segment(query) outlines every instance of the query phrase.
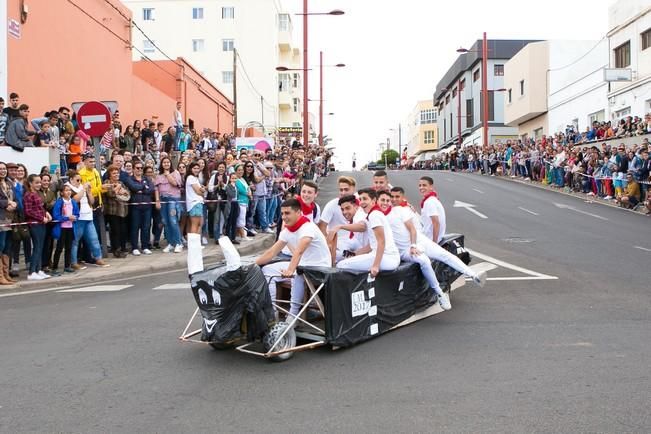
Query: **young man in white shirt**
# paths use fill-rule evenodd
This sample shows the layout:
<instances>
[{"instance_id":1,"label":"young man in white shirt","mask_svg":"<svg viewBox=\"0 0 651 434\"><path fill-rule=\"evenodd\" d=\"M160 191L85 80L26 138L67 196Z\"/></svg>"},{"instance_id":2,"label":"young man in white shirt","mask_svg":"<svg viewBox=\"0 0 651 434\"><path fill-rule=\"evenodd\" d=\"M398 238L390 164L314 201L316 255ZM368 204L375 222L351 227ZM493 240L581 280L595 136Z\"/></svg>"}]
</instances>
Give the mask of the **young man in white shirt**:
<instances>
[{"instance_id":1,"label":"young man in white shirt","mask_svg":"<svg viewBox=\"0 0 651 434\"><path fill-rule=\"evenodd\" d=\"M362 249L368 245L368 242L364 232L344 231L339 231L334 230L328 233L328 237L329 246L332 246L331 240L336 236L336 251L331 249L334 259L333 265L346 258L365 253L368 251ZM359 205L359 200L356 196L351 194L342 197L338 199L338 203L348 224L360 223L366 219L366 214ZM339 237L340 232L347 234Z\"/></svg>"},{"instance_id":2,"label":"young man in white shirt","mask_svg":"<svg viewBox=\"0 0 651 434\"><path fill-rule=\"evenodd\" d=\"M437 279L430 260L418 247L417 242L417 231L413 221L413 214L409 208L401 206L392 207L391 198L391 194L387 191L380 191L378 194L378 204L386 217L393 235L394 241L400 253L401 260L412 263L418 263L425 278L436 295L440 306L444 310L450 310L451 306L448 295L443 292Z\"/></svg>"},{"instance_id":3,"label":"young man in white shirt","mask_svg":"<svg viewBox=\"0 0 651 434\"><path fill-rule=\"evenodd\" d=\"M369 245L360 251L361 254L344 259L337 263L337 268L359 271L369 271L370 276L375 278L380 271L388 271L396 269L400 263L400 255L395 243L386 217L376 202L378 193L371 188L359 190L360 205L367 214L366 219L359 222L336 227L332 229L338 231L342 229L357 232L365 232L368 239ZM342 209L347 220L351 220L354 216Z\"/></svg>"},{"instance_id":4,"label":"young man in white shirt","mask_svg":"<svg viewBox=\"0 0 651 434\"><path fill-rule=\"evenodd\" d=\"M344 216L339 204L339 199L343 197L355 194L356 182L354 178L345 176L340 176L337 181L338 185L339 197L331 200L324 206L318 221L318 225L323 234L326 235L336 226L350 223ZM344 230L338 231L336 239L333 237L328 237L328 241L332 253L333 251L332 266L341 257L340 253L344 251L339 248L339 243L343 240L349 239L349 232Z\"/></svg>"},{"instance_id":5,"label":"young man in white shirt","mask_svg":"<svg viewBox=\"0 0 651 434\"><path fill-rule=\"evenodd\" d=\"M376 191L390 190L392 187L388 180L388 176L385 170L379 170L374 172L373 179L373 186L372 188Z\"/></svg>"},{"instance_id":6,"label":"young man in white shirt","mask_svg":"<svg viewBox=\"0 0 651 434\"><path fill-rule=\"evenodd\" d=\"M301 205L302 214L315 224L319 223L321 214L321 210L319 206L315 201L315 200L318 195L318 185L311 181L304 181L300 191L300 194L297 199Z\"/></svg>"},{"instance_id":7,"label":"young man in white shirt","mask_svg":"<svg viewBox=\"0 0 651 434\"><path fill-rule=\"evenodd\" d=\"M433 178L424 176L419 179L418 188L423 198L421 202L421 215L422 233L418 238L418 243L419 247L430 259L442 262L469 277L479 286L484 286L486 279L486 272L484 271L477 273L465 264L456 256L444 249L438 244L445 233L446 225L445 211L433 186Z\"/></svg>"},{"instance_id":8,"label":"young man in white shirt","mask_svg":"<svg viewBox=\"0 0 651 434\"><path fill-rule=\"evenodd\" d=\"M281 217L285 226L275 244L266 251L256 260L256 264L263 266L262 270L269 283L269 289L272 300L276 301L276 282L292 281L290 313L290 320L299 313L304 296L304 277L295 273L298 265L307 266L316 266L331 267L329 251L325 238L317 226L302 215L301 206L297 199L288 199L281 204ZM288 246L293 253L291 260L267 264L278 255L285 246Z\"/></svg>"}]
</instances>

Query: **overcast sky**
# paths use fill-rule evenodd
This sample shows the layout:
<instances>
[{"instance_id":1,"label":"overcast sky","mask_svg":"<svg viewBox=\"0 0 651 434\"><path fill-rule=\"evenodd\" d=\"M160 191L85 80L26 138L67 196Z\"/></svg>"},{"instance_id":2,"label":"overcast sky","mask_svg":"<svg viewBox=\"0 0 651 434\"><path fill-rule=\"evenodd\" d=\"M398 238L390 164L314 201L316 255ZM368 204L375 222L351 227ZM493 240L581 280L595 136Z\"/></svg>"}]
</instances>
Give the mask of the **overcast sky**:
<instances>
[{"instance_id":1,"label":"overcast sky","mask_svg":"<svg viewBox=\"0 0 651 434\"><path fill-rule=\"evenodd\" d=\"M356 150L359 166L375 157L377 145L393 134L390 130L407 117L418 100L431 98L436 85L458 55L455 50L459 47L468 47L486 31L489 39L550 39L599 40L608 32L608 8L614 0L541 1L503 0L498 1L472 0L456 3L448 3L429 0L309 0L310 12L321 12L337 9L345 10L344 16L313 16L309 18L309 35L310 65L318 65L318 51L324 50L324 64L347 63L346 69L324 69L324 112L335 112L334 116L324 118L324 133L332 137L337 148L336 153L344 168L350 167L352 153ZM310 99L318 99L318 69L310 73ZM281 0L289 13L302 12L302 0ZM293 16L296 38L302 38L302 16ZM318 103L311 103L310 111L318 114Z\"/></svg>"}]
</instances>

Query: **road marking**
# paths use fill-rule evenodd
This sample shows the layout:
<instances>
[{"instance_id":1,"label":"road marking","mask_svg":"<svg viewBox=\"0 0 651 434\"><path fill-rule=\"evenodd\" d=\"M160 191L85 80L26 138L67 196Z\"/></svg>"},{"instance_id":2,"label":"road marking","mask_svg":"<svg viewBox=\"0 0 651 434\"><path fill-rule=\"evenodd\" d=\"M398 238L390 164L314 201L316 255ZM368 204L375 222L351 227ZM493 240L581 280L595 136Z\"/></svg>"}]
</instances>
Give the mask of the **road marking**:
<instances>
[{"instance_id":1,"label":"road marking","mask_svg":"<svg viewBox=\"0 0 651 434\"><path fill-rule=\"evenodd\" d=\"M453 181L451 178L444 178L448 181L450 182L454 182Z\"/></svg>"},{"instance_id":2,"label":"road marking","mask_svg":"<svg viewBox=\"0 0 651 434\"><path fill-rule=\"evenodd\" d=\"M537 213L522 207L518 207L518 209L519 209L530 214L537 216L539 216L539 214Z\"/></svg>"},{"instance_id":3,"label":"road marking","mask_svg":"<svg viewBox=\"0 0 651 434\"><path fill-rule=\"evenodd\" d=\"M94 286L90 286L72 289L62 290L56 291L62 293L66 293L89 292L116 292L134 286L132 285L98 285Z\"/></svg>"},{"instance_id":4,"label":"road marking","mask_svg":"<svg viewBox=\"0 0 651 434\"><path fill-rule=\"evenodd\" d=\"M590 216L601 220L608 221L608 219L599 215L594 214L584 211L578 209L574 207L568 205L556 203L554 203L555 206L561 209L568 209L581 214Z\"/></svg>"},{"instance_id":5,"label":"road marking","mask_svg":"<svg viewBox=\"0 0 651 434\"><path fill-rule=\"evenodd\" d=\"M521 281L542 280L556 280L559 278L551 276L547 277L531 276L511 276L507 277L487 277L487 281ZM472 278L466 278L467 281L472 281Z\"/></svg>"},{"instance_id":6,"label":"road marking","mask_svg":"<svg viewBox=\"0 0 651 434\"><path fill-rule=\"evenodd\" d=\"M172 284L164 284L151 289L155 290L169 290L190 289L190 283L174 283Z\"/></svg>"},{"instance_id":7,"label":"road marking","mask_svg":"<svg viewBox=\"0 0 651 434\"><path fill-rule=\"evenodd\" d=\"M635 250L636 249L642 250L647 252L651 252L651 249L646 248L644 247L638 246L634 246Z\"/></svg>"},{"instance_id":8,"label":"road marking","mask_svg":"<svg viewBox=\"0 0 651 434\"><path fill-rule=\"evenodd\" d=\"M525 274L529 275L529 277L516 279L517 278L491 278L494 280L498 279L503 280L557 280L559 277L547 275L530 270L492 257L475 251L468 248L466 249L471 255L505 268L507 268ZM533 276L536 279L532 279Z\"/></svg>"},{"instance_id":9,"label":"road marking","mask_svg":"<svg viewBox=\"0 0 651 434\"><path fill-rule=\"evenodd\" d=\"M484 192L478 189L473 188L473 191L477 192L481 194L484 194Z\"/></svg>"},{"instance_id":10,"label":"road marking","mask_svg":"<svg viewBox=\"0 0 651 434\"><path fill-rule=\"evenodd\" d=\"M483 219L487 219L488 217L474 209L475 205L455 200L453 207L460 208L464 208L481 218Z\"/></svg>"}]
</instances>

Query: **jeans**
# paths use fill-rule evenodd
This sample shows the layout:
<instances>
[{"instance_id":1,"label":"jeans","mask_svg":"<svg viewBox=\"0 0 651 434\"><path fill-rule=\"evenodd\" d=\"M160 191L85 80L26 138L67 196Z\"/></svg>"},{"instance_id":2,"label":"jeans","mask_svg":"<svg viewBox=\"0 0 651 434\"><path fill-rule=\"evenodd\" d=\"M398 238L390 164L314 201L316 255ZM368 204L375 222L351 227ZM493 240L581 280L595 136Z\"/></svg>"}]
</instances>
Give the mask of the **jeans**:
<instances>
[{"instance_id":1,"label":"jeans","mask_svg":"<svg viewBox=\"0 0 651 434\"><path fill-rule=\"evenodd\" d=\"M235 240L236 234L237 222L240 211L240 207L238 201L230 201L230 210L226 224L224 229L224 233L231 239L231 241Z\"/></svg>"},{"instance_id":2,"label":"jeans","mask_svg":"<svg viewBox=\"0 0 651 434\"><path fill-rule=\"evenodd\" d=\"M42 261L42 253L45 239L46 229L44 224L34 224L29 226L29 230L33 245L32 256L29 269L29 274L34 273L40 271L42 267L41 265Z\"/></svg>"},{"instance_id":3,"label":"jeans","mask_svg":"<svg viewBox=\"0 0 651 434\"><path fill-rule=\"evenodd\" d=\"M266 199L267 213L267 221L270 225L271 224L276 222L276 212L279 198L274 195L270 198Z\"/></svg>"},{"instance_id":4,"label":"jeans","mask_svg":"<svg viewBox=\"0 0 651 434\"><path fill-rule=\"evenodd\" d=\"M25 259L25 263L31 262L32 250L32 243L30 238L26 239L21 240L12 243L13 264L19 264L20 250L21 241L23 243L23 247Z\"/></svg>"},{"instance_id":5,"label":"jeans","mask_svg":"<svg viewBox=\"0 0 651 434\"><path fill-rule=\"evenodd\" d=\"M138 240L138 235L140 234L141 249L150 249L151 215L151 205L137 205L130 207L131 223L131 232L130 230L132 249L137 250L139 245Z\"/></svg>"},{"instance_id":6,"label":"jeans","mask_svg":"<svg viewBox=\"0 0 651 434\"><path fill-rule=\"evenodd\" d=\"M61 232L60 237L57 241L56 248L52 265L52 267L55 271L58 267L59 262L61 253L65 248L64 259L64 268L69 268L71 265L71 253L74 235L73 232L73 228L61 228Z\"/></svg>"},{"instance_id":7,"label":"jeans","mask_svg":"<svg viewBox=\"0 0 651 434\"><path fill-rule=\"evenodd\" d=\"M159 244L163 230L162 217L160 210L156 209L154 204L152 207L152 225L153 223L152 232L153 232L154 244L157 245ZM161 206L162 208L162 203Z\"/></svg>"},{"instance_id":8,"label":"jeans","mask_svg":"<svg viewBox=\"0 0 651 434\"><path fill-rule=\"evenodd\" d=\"M180 198L176 198L169 196L161 196L161 206L160 213L165 231L165 235L169 244L174 246L182 244L179 222L181 212L180 208L182 205L180 202Z\"/></svg>"},{"instance_id":9,"label":"jeans","mask_svg":"<svg viewBox=\"0 0 651 434\"><path fill-rule=\"evenodd\" d=\"M180 126L175 126L175 130L176 132L174 146L173 150L176 151L178 151L179 150L180 138L182 130L182 127Z\"/></svg>"},{"instance_id":10,"label":"jeans","mask_svg":"<svg viewBox=\"0 0 651 434\"><path fill-rule=\"evenodd\" d=\"M0 254L4 254L8 236L9 237L13 235L11 230L9 231L0 231Z\"/></svg>"},{"instance_id":11,"label":"jeans","mask_svg":"<svg viewBox=\"0 0 651 434\"><path fill-rule=\"evenodd\" d=\"M110 239L111 249L114 252L122 250L122 251L126 251L126 238L128 231L128 229L126 217L122 217L115 215L106 215L106 219L109 224L109 235Z\"/></svg>"},{"instance_id":12,"label":"jeans","mask_svg":"<svg viewBox=\"0 0 651 434\"><path fill-rule=\"evenodd\" d=\"M101 259L101 248L97 234L92 220L78 220L74 226L74 235L75 235L72 247L72 263L78 263L78 253L79 243L83 238L84 242L90 247L94 259Z\"/></svg>"},{"instance_id":13,"label":"jeans","mask_svg":"<svg viewBox=\"0 0 651 434\"><path fill-rule=\"evenodd\" d=\"M218 240L219 238L225 230L226 222L229 216L224 212L226 211L230 212L225 202L218 202L214 213L213 230L213 235L215 240Z\"/></svg>"},{"instance_id":14,"label":"jeans","mask_svg":"<svg viewBox=\"0 0 651 434\"><path fill-rule=\"evenodd\" d=\"M266 198L263 196L254 196L253 203L252 211L251 211L253 219L258 222L259 225L262 230L268 229L269 225L267 218L266 202Z\"/></svg>"}]
</instances>

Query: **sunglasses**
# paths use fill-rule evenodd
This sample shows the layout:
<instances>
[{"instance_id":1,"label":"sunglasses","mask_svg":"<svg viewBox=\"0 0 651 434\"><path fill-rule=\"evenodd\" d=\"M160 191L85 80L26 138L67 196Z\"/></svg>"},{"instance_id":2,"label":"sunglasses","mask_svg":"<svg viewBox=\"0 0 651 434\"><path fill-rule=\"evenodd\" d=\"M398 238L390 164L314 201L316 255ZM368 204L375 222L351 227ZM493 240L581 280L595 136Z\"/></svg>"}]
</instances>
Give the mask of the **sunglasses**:
<instances>
[{"instance_id":1,"label":"sunglasses","mask_svg":"<svg viewBox=\"0 0 651 434\"><path fill-rule=\"evenodd\" d=\"M134 170L141 170L144 168L142 167L134 167Z\"/></svg>"}]
</instances>

